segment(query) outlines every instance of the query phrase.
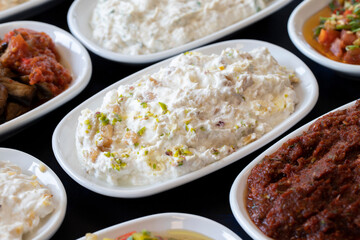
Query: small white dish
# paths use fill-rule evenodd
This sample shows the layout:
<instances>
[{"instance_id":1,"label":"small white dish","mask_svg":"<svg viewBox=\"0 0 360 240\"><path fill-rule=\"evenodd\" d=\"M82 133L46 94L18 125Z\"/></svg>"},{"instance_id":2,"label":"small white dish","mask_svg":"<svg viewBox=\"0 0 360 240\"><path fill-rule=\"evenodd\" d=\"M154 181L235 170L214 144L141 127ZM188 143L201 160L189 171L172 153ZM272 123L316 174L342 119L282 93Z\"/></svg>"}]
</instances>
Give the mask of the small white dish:
<instances>
[{"instance_id":1,"label":"small white dish","mask_svg":"<svg viewBox=\"0 0 360 240\"><path fill-rule=\"evenodd\" d=\"M178 229L192 231L202 234L212 239L221 240L240 240L242 239L229 229L222 225L210 219L195 215L190 214L178 213L163 213L161 214L157 214L144 217L125 222L102 230L94 233L98 236L98 239L102 239L106 237L115 239L117 237L132 231L139 231L146 230L152 232L164 232L171 229ZM82 237L77 240L85 240L85 237Z\"/></svg>"},{"instance_id":2,"label":"small white dish","mask_svg":"<svg viewBox=\"0 0 360 240\"><path fill-rule=\"evenodd\" d=\"M171 49L152 54L142 55L127 55L110 51L98 45L92 36L92 31L89 23L93 10L96 6L97 0L75 0L69 9L67 17L68 25L70 30L89 50L102 57L113 61L131 63L149 63L158 61L188 50L207 44L248 26L253 23L262 19L278 10L290 2L292 0L273 0L266 8L247 18L225 28L202 38Z\"/></svg>"},{"instance_id":3,"label":"small white dish","mask_svg":"<svg viewBox=\"0 0 360 240\"><path fill-rule=\"evenodd\" d=\"M327 6L331 1L329 0L305 0L300 4L296 7L290 16L288 22L288 31L290 38L295 46L305 55L312 60L319 64L336 71L353 77L360 77L360 65L348 64L335 61L328 58L323 55L313 48L311 46L306 40L303 35L303 27L305 23L308 19L319 11Z\"/></svg>"},{"instance_id":4,"label":"small white dish","mask_svg":"<svg viewBox=\"0 0 360 240\"><path fill-rule=\"evenodd\" d=\"M28 11L37 7L39 7L46 3L50 2L50 0L30 0L26 2L13 7L2 11L0 11L0 21L3 21L7 19L8 18L26 11Z\"/></svg>"},{"instance_id":5,"label":"small white dish","mask_svg":"<svg viewBox=\"0 0 360 240\"><path fill-rule=\"evenodd\" d=\"M295 90L299 99L294 113L286 120L280 124L271 131L260 138L221 160L207 166L199 170L174 179L156 184L143 186L113 186L103 181L89 175L85 171L82 167L76 152L75 135L78 119L82 110L86 108L95 109L100 106L106 93L111 89L116 89L119 85L123 85L132 83L139 79L142 75L158 71L163 66L168 65L171 59L165 60L138 72L122 80L117 82L103 90L81 104L64 117L55 129L52 140L52 145L54 153L61 167L76 181L81 185L95 192L108 196L129 198L146 196L154 194L176 187L206 175L230 164L240 159L268 143L291 127L308 113L316 103L318 95L318 86L315 78L311 71L301 60L291 53L284 49L275 45L265 42L254 40L232 40L211 45L195 50L207 54L220 54L222 50L228 47L233 47L248 51L261 46L267 47L271 53L280 64L294 70L300 79L300 83L296 85Z\"/></svg>"},{"instance_id":6,"label":"small white dish","mask_svg":"<svg viewBox=\"0 0 360 240\"><path fill-rule=\"evenodd\" d=\"M36 158L26 153L17 150L5 148L0 148L1 161L9 161L15 164L20 167L23 173L29 175L35 175L41 184L48 188L53 195L53 199L55 204L55 209L51 214L40 221L40 225L33 231L24 235L22 240L43 240L50 239L55 233L58 229L62 223L65 216L66 209L67 203L67 198L66 193L64 187L62 183L55 173L47 166L42 162ZM45 171L41 171L40 168L41 166L45 166Z\"/></svg>"},{"instance_id":7,"label":"small white dish","mask_svg":"<svg viewBox=\"0 0 360 240\"><path fill-rule=\"evenodd\" d=\"M294 131L283 138L269 148L257 157L248 165L242 170L235 180L231 188L230 195L230 204L232 212L238 222L241 226L253 239L262 240L273 240L273 239L265 235L252 221L248 213L246 205L247 195L247 179L250 174L253 167L254 167L264 159L264 157L271 154L281 147L283 143L295 137L300 135L309 128L310 125L315 122L319 118L317 118ZM342 109L348 108L354 105L356 101L353 101L334 110L330 112L333 112Z\"/></svg>"},{"instance_id":8,"label":"small white dish","mask_svg":"<svg viewBox=\"0 0 360 240\"><path fill-rule=\"evenodd\" d=\"M16 21L0 24L0 34L1 38L8 32L18 28L26 28L47 33L52 38L58 52L60 54L61 60L64 65L70 72L73 78L72 82L67 89L58 95L46 102L26 113L14 119L0 125L0 140L6 137L11 132L24 126L34 120L48 113L71 99L81 92L87 85L90 79L92 71L92 67L91 60L87 51L71 34L55 26L44 23L32 21Z\"/></svg>"}]
</instances>

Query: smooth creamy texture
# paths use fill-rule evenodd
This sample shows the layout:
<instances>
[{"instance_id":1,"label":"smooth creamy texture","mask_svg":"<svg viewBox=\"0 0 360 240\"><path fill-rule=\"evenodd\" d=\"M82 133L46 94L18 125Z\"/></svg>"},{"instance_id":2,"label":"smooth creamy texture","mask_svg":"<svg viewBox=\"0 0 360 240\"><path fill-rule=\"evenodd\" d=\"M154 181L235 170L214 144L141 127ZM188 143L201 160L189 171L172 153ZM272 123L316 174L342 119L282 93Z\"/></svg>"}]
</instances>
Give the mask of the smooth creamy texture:
<instances>
[{"instance_id":1,"label":"smooth creamy texture","mask_svg":"<svg viewBox=\"0 0 360 240\"><path fill-rule=\"evenodd\" d=\"M36 179L36 176L29 176L21 173L21 169L17 166L9 162L0 161L0 240L20 240L25 233L30 232L36 228L41 220L43 218L52 212L54 208L52 196L49 190L41 185Z\"/></svg>"},{"instance_id":2,"label":"smooth creamy texture","mask_svg":"<svg viewBox=\"0 0 360 240\"><path fill-rule=\"evenodd\" d=\"M30 1L28 0L0 0L0 11L8 9L16 6L25 2Z\"/></svg>"},{"instance_id":3,"label":"smooth creamy texture","mask_svg":"<svg viewBox=\"0 0 360 240\"><path fill-rule=\"evenodd\" d=\"M265 48L256 49L248 53L228 48L219 55L204 55L194 52L179 55L166 67L153 74L144 76L132 85L122 85L118 89L108 92L100 108L96 110L84 109L79 118L76 136L77 149L82 163L89 174L105 179L110 183L140 185L149 184L177 177L196 170L221 159L260 137L286 118L293 112L297 99L291 83L298 80L293 73L280 66Z\"/></svg>"},{"instance_id":4,"label":"smooth creamy texture","mask_svg":"<svg viewBox=\"0 0 360 240\"><path fill-rule=\"evenodd\" d=\"M90 25L93 31L93 37L97 43L109 50L125 54L134 55L149 54L173 48L198 39L215 32L252 15L261 9L263 9L270 0L204 0L200 1L196 0L98 0L97 4L90 20Z\"/></svg>"}]
</instances>

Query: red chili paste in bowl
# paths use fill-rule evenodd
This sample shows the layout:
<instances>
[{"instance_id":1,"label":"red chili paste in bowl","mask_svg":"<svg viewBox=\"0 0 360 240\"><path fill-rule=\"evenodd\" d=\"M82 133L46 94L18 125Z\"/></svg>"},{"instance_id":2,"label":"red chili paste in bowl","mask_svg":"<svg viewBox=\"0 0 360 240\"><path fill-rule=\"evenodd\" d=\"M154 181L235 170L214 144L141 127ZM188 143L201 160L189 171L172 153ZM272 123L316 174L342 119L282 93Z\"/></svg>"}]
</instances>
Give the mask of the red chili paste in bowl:
<instances>
[{"instance_id":1,"label":"red chili paste in bowl","mask_svg":"<svg viewBox=\"0 0 360 240\"><path fill-rule=\"evenodd\" d=\"M248 190L247 209L250 217L263 233L275 239L327 239L356 240L360 239L360 100L353 107L327 114L316 121L301 135L287 141L274 153L265 157L263 161L252 169L248 179Z\"/></svg>"}]
</instances>

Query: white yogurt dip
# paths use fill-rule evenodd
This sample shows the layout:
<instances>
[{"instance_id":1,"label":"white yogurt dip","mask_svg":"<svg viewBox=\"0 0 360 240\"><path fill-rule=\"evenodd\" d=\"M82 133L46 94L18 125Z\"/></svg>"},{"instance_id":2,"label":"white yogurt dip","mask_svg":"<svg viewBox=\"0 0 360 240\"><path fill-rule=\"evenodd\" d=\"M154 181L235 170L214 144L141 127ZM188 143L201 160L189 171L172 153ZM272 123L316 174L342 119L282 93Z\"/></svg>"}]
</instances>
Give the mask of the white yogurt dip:
<instances>
[{"instance_id":1,"label":"white yogurt dip","mask_svg":"<svg viewBox=\"0 0 360 240\"><path fill-rule=\"evenodd\" d=\"M8 9L14 7L18 5L26 2L30 0L0 0L0 11Z\"/></svg>"},{"instance_id":2,"label":"white yogurt dip","mask_svg":"<svg viewBox=\"0 0 360 240\"><path fill-rule=\"evenodd\" d=\"M200 1L196 0L109 0L98 0L90 21L90 25L93 31L92 35L94 40L101 46L106 49L124 54L133 55L149 54L173 48L206 36L252 15L265 7L270 0L204 0Z\"/></svg>"},{"instance_id":3,"label":"white yogurt dip","mask_svg":"<svg viewBox=\"0 0 360 240\"><path fill-rule=\"evenodd\" d=\"M145 185L177 177L204 167L221 159L260 137L288 117L294 110L297 99L292 83L299 81L292 72L279 65L266 48L259 48L249 52L242 52L236 49L227 48L219 55L205 55L195 52L182 54L173 59L169 65L150 75L146 75L131 85L123 85L107 93L100 108L95 110L84 109L79 117L76 135L77 150L82 164L88 173L116 185Z\"/></svg>"},{"instance_id":4,"label":"white yogurt dip","mask_svg":"<svg viewBox=\"0 0 360 240\"><path fill-rule=\"evenodd\" d=\"M39 224L42 219L53 211L54 207L52 195L48 189L44 187L37 181L36 176L29 176L22 173L19 167L9 162L0 161L0 240L22 240L23 235L34 230Z\"/></svg>"}]
</instances>

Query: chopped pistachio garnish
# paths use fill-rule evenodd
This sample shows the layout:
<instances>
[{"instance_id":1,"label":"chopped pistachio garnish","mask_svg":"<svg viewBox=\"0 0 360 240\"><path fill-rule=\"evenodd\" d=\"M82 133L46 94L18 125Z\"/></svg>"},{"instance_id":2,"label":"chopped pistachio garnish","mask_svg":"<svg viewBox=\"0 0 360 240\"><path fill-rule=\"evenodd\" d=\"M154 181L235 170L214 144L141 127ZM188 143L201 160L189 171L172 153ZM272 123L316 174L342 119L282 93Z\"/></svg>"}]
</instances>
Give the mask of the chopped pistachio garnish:
<instances>
[{"instance_id":1,"label":"chopped pistachio garnish","mask_svg":"<svg viewBox=\"0 0 360 240\"><path fill-rule=\"evenodd\" d=\"M146 129L146 127L144 127L140 129L137 134L140 136L142 136L144 133Z\"/></svg>"},{"instance_id":2,"label":"chopped pistachio garnish","mask_svg":"<svg viewBox=\"0 0 360 240\"><path fill-rule=\"evenodd\" d=\"M165 103L159 102L158 102L163 111L164 115L165 114L168 112L167 105Z\"/></svg>"},{"instance_id":3,"label":"chopped pistachio garnish","mask_svg":"<svg viewBox=\"0 0 360 240\"><path fill-rule=\"evenodd\" d=\"M97 113L96 115L100 122L103 126L108 124L109 123L109 119L107 118L106 114L102 113Z\"/></svg>"},{"instance_id":4,"label":"chopped pistachio garnish","mask_svg":"<svg viewBox=\"0 0 360 240\"><path fill-rule=\"evenodd\" d=\"M147 108L147 102L143 102L140 104L143 108Z\"/></svg>"}]
</instances>

